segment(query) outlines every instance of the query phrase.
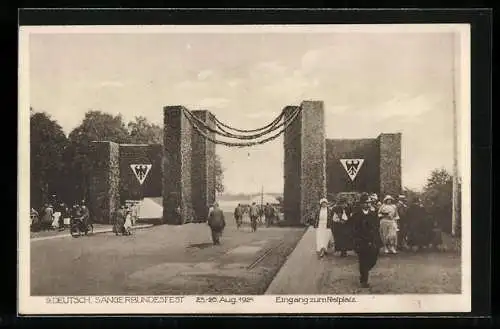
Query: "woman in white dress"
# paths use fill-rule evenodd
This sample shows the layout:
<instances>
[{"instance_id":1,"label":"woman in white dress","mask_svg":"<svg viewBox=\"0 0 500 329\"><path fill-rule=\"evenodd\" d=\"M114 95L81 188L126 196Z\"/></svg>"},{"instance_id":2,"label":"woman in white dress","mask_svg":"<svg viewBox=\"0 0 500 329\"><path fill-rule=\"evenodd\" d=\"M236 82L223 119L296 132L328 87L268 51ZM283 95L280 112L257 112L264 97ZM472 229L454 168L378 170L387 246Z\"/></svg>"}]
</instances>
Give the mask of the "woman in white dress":
<instances>
[{"instance_id":1,"label":"woman in white dress","mask_svg":"<svg viewBox=\"0 0 500 329\"><path fill-rule=\"evenodd\" d=\"M328 206L328 200L324 198L320 200L320 206L315 215L312 222L313 227L316 229L316 250L320 258L324 256L328 249L328 247L333 238L332 234L333 220L333 213Z\"/></svg>"},{"instance_id":2,"label":"woman in white dress","mask_svg":"<svg viewBox=\"0 0 500 329\"><path fill-rule=\"evenodd\" d=\"M130 208L127 208L126 211L125 224L124 222L125 235L130 235L131 233L132 222L131 218L132 216Z\"/></svg>"},{"instance_id":3,"label":"woman in white dress","mask_svg":"<svg viewBox=\"0 0 500 329\"><path fill-rule=\"evenodd\" d=\"M398 231L397 222L399 218L396 205L393 202L394 198L388 195L384 199L382 204L378 212L378 216L380 220L380 234L383 246L383 251L385 254L389 253L396 254L397 238Z\"/></svg>"}]
</instances>

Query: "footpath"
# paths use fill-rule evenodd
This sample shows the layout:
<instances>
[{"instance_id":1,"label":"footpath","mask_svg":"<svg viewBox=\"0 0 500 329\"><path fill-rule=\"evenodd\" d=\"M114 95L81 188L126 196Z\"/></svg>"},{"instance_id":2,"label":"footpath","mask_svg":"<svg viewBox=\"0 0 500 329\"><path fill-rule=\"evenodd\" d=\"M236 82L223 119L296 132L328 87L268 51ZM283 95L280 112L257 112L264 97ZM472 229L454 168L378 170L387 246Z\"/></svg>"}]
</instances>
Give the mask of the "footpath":
<instances>
[{"instance_id":1,"label":"footpath","mask_svg":"<svg viewBox=\"0 0 500 329\"><path fill-rule=\"evenodd\" d=\"M62 231L55 230L51 231L31 232L30 237L32 241L36 241L49 240L68 237L71 237L71 234L69 233L69 229L66 229ZM99 224L93 224L94 227L93 234L97 234L106 233L112 232L113 225ZM137 224L133 226L132 225L131 230L134 230L148 228L153 226L153 224Z\"/></svg>"},{"instance_id":2,"label":"footpath","mask_svg":"<svg viewBox=\"0 0 500 329\"><path fill-rule=\"evenodd\" d=\"M267 289L265 294L277 295L288 294L312 294L316 293L318 284L321 280L322 275L326 270L327 262L318 262L317 256L314 250L315 242L315 228L309 227L273 280Z\"/></svg>"}]
</instances>

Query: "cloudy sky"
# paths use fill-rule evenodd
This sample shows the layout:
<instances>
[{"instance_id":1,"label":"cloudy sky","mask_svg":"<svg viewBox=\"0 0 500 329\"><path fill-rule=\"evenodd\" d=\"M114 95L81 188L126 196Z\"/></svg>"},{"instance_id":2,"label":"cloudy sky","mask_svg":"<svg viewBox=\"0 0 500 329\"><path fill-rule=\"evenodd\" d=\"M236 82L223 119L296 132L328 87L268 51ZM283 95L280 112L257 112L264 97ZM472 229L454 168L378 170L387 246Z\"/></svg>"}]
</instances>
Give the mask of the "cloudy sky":
<instances>
[{"instance_id":1,"label":"cloudy sky","mask_svg":"<svg viewBox=\"0 0 500 329\"><path fill-rule=\"evenodd\" d=\"M191 109L207 109L216 114L219 119L237 128L252 129L268 124L286 105L298 105L303 100L324 100L326 114L326 132L328 138L374 138L383 132L403 132L403 186L420 189L432 169L442 167L452 170L453 91L452 74L453 58L452 34L443 33L356 33L284 33L223 34L38 34L30 36L30 104L38 111L47 111L68 133L80 123L86 111L94 109L116 114L121 113L127 121L139 114L158 124L162 123L162 108L166 105L184 105ZM262 184L268 192L281 192L283 187L283 147L281 138L265 145L244 150L217 146L225 171L225 183L228 193L259 191Z\"/></svg>"}]
</instances>

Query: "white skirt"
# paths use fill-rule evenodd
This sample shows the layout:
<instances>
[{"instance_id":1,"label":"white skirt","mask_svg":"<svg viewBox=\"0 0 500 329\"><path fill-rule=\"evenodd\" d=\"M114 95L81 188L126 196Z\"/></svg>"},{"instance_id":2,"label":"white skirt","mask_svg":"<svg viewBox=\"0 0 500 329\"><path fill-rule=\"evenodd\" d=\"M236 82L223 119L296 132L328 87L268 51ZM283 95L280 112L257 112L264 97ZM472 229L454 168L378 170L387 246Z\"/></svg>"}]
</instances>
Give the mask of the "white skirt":
<instances>
[{"instance_id":1,"label":"white skirt","mask_svg":"<svg viewBox=\"0 0 500 329\"><path fill-rule=\"evenodd\" d=\"M59 221L61 214L60 212L56 212L53 214L53 218L52 227L55 228L59 227Z\"/></svg>"},{"instance_id":2,"label":"white skirt","mask_svg":"<svg viewBox=\"0 0 500 329\"><path fill-rule=\"evenodd\" d=\"M331 241L333 240L333 237L331 229L326 227L326 221L319 223L318 228L316 228L316 251L319 252L323 249L327 250Z\"/></svg>"},{"instance_id":3,"label":"white skirt","mask_svg":"<svg viewBox=\"0 0 500 329\"><path fill-rule=\"evenodd\" d=\"M132 225L131 220L131 216L129 215L127 215L125 221L124 225L125 229L129 230L130 229Z\"/></svg>"}]
</instances>

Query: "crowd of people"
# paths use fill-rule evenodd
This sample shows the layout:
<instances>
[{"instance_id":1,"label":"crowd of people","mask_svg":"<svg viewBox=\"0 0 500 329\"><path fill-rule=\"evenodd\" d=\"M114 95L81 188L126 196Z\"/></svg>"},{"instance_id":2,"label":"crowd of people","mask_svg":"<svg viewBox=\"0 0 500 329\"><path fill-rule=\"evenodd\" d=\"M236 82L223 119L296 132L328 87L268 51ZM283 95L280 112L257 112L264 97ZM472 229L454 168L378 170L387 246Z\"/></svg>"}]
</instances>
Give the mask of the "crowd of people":
<instances>
[{"instance_id":1,"label":"crowd of people","mask_svg":"<svg viewBox=\"0 0 500 329\"><path fill-rule=\"evenodd\" d=\"M57 202L55 196L53 196L52 201L44 204L39 211L31 207L30 216L30 226L32 231L51 230L57 230L62 231L69 227L76 222L87 224L90 218L89 210L84 200L74 203L72 207L68 207L65 202Z\"/></svg>"},{"instance_id":2,"label":"crowd of people","mask_svg":"<svg viewBox=\"0 0 500 329\"><path fill-rule=\"evenodd\" d=\"M245 215L249 217L252 230L254 233L257 229L259 224L263 224L264 221L267 228L274 224L279 220L279 212L275 205L267 203L264 205L258 205L254 202L250 205L246 205L238 204L234 211L234 218L236 222L237 228L240 228L243 222L243 218Z\"/></svg>"},{"instance_id":3,"label":"crowd of people","mask_svg":"<svg viewBox=\"0 0 500 329\"><path fill-rule=\"evenodd\" d=\"M30 226L32 231L63 231L69 228L71 229L78 225L78 230L84 233L88 233L89 227L91 223L91 218L90 213L85 201L75 202L72 207L68 207L65 202L58 202L56 197L52 196L52 201L44 204L39 211L31 207L30 218ZM138 217L138 209L137 205L123 203L114 214L112 223L113 231L116 235L131 235L131 227L135 225Z\"/></svg>"},{"instance_id":4,"label":"crowd of people","mask_svg":"<svg viewBox=\"0 0 500 329\"><path fill-rule=\"evenodd\" d=\"M261 207L254 202L250 205L238 204L233 213L237 229L240 229L243 222L243 216L249 216L252 232L256 232L259 224L263 224L261 220L264 220L267 228L278 220L278 211L275 206L268 203ZM226 225L224 213L219 207L218 203L216 202L209 207L207 219L207 223L211 230L212 240L214 245L219 245L222 234Z\"/></svg>"},{"instance_id":5,"label":"crowd of people","mask_svg":"<svg viewBox=\"0 0 500 329\"><path fill-rule=\"evenodd\" d=\"M427 212L420 199L416 198L409 203L404 194L395 198L387 194L381 202L376 194L368 195L368 202L371 211L377 213L379 242L381 250L384 254L395 254L400 250L420 250L428 248L438 248L441 244L440 238L441 234L436 221ZM354 249L354 240L352 223L351 219L356 209L361 206L361 202L351 203L341 200L331 203L326 199L322 199L320 204L325 204L329 211L328 216L331 220L331 235L328 247L333 244L336 252L345 257L348 251ZM312 223L318 220L316 213Z\"/></svg>"},{"instance_id":6,"label":"crowd of people","mask_svg":"<svg viewBox=\"0 0 500 329\"><path fill-rule=\"evenodd\" d=\"M358 255L360 270L360 281L362 286L368 286L368 272L376 263L379 252L386 254L395 254L400 250L421 250L427 248L437 249L442 244L441 233L436 221L426 211L420 200L416 197L409 205L404 195L399 195L396 199L388 194L380 203L377 194L362 193L357 202L351 203L341 200L331 203L325 198L320 200L320 206L309 223L316 229L316 251L321 259L334 245L334 252L339 252L341 257L346 257L349 250L354 250Z\"/></svg>"},{"instance_id":7,"label":"crowd of people","mask_svg":"<svg viewBox=\"0 0 500 329\"><path fill-rule=\"evenodd\" d=\"M137 205L131 204L121 204L118 210L114 213L113 220L113 232L118 236L131 236L131 229L136 223L138 216L138 210Z\"/></svg>"}]
</instances>

